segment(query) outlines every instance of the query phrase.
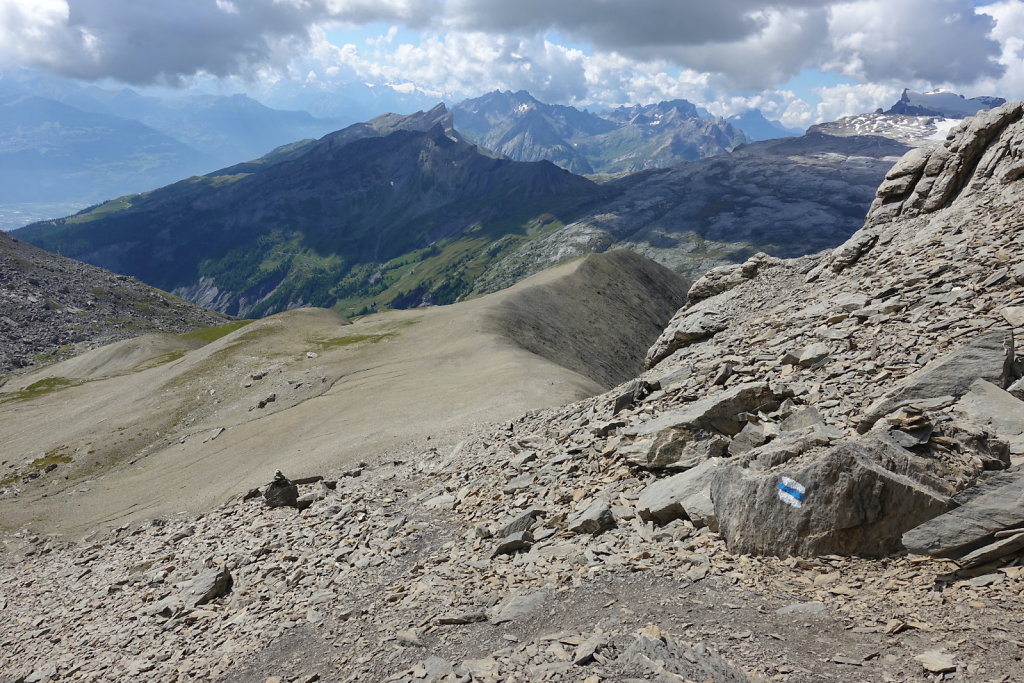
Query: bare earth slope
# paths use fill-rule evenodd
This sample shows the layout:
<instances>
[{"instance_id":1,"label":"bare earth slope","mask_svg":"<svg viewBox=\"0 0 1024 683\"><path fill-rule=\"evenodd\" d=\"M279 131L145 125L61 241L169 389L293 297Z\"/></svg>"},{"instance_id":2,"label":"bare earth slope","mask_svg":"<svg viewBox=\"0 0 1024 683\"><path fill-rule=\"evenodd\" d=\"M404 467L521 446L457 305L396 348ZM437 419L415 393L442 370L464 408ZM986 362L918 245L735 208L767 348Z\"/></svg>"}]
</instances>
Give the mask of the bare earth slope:
<instances>
[{"instance_id":1,"label":"bare earth slope","mask_svg":"<svg viewBox=\"0 0 1024 683\"><path fill-rule=\"evenodd\" d=\"M205 509L244 488L260 484L276 469L314 473L329 467L348 467L403 443L591 395L631 376L641 369L644 349L685 296L685 283L669 271L630 252L587 257L540 275L504 293L455 306L390 312L350 323L332 312L304 308L255 322L200 348L188 351L188 338L148 337L119 343L11 381L0 394L1 467L9 495L0 504L5 527L38 520L42 528L74 533L105 524ZM35 463L60 466L39 478L23 482Z\"/></svg>"}]
</instances>

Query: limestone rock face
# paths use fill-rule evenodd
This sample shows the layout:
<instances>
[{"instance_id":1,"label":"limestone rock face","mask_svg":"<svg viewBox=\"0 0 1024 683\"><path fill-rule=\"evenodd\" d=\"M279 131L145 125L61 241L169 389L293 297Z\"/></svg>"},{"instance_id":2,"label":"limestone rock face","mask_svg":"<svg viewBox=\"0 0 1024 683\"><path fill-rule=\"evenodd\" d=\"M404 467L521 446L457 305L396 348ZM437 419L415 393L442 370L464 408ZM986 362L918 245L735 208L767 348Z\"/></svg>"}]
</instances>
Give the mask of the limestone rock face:
<instances>
[{"instance_id":1,"label":"limestone rock face","mask_svg":"<svg viewBox=\"0 0 1024 683\"><path fill-rule=\"evenodd\" d=\"M753 412L777 400L776 395L766 383L754 382L740 385L697 401L683 408L665 413L655 419L623 432L633 439L618 449L624 458L639 466L654 469L671 467L681 469L693 467L710 458L723 455L729 445L729 438L741 433L745 422L739 417L742 413Z\"/></svg>"},{"instance_id":2,"label":"limestone rock face","mask_svg":"<svg viewBox=\"0 0 1024 683\"><path fill-rule=\"evenodd\" d=\"M655 521L660 524L666 524L677 519L689 519L696 527L707 526L713 530L717 530L717 521L714 515L714 507L710 497L710 486L717 470L724 461L719 458L712 458L691 469L666 478L657 480L642 491L637 501L637 511L642 519Z\"/></svg>"},{"instance_id":3,"label":"limestone rock face","mask_svg":"<svg viewBox=\"0 0 1024 683\"><path fill-rule=\"evenodd\" d=\"M1024 472L1019 472L1008 482L967 502L958 508L907 531L902 540L903 545L911 552L942 557L955 557L978 546L1002 529L1024 526Z\"/></svg>"},{"instance_id":4,"label":"limestone rock face","mask_svg":"<svg viewBox=\"0 0 1024 683\"><path fill-rule=\"evenodd\" d=\"M858 428L863 433L872 427L876 421L903 405L946 396L958 398L966 393L977 379L987 380L1001 388L1008 386L1011 378L1011 367L1013 360L1013 337L1011 333L993 332L979 337L904 380L868 408Z\"/></svg>"},{"instance_id":5,"label":"limestone rock face","mask_svg":"<svg viewBox=\"0 0 1024 683\"><path fill-rule=\"evenodd\" d=\"M1021 151L1024 135L1018 124L1024 114L1024 103L1015 102L982 112L960 125L943 145L926 152L918 148L909 152L887 175L869 211L867 224L880 224L900 218L934 212L945 207L960 193L970 195L983 188L990 179L1000 183L1010 183L1024 176L1024 156Z\"/></svg>"}]
</instances>

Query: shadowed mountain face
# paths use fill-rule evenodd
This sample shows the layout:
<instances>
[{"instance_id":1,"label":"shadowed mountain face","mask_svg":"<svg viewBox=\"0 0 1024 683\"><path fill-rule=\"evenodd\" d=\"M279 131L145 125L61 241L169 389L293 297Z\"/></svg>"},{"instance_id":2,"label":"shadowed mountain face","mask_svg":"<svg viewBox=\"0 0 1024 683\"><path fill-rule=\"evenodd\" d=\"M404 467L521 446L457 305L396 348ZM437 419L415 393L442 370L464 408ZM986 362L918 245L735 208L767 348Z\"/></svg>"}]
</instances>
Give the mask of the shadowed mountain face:
<instances>
[{"instance_id":1,"label":"shadowed mountain face","mask_svg":"<svg viewBox=\"0 0 1024 683\"><path fill-rule=\"evenodd\" d=\"M465 294L488 262L532 235L555 226L601 194L599 187L548 162L525 163L487 157L452 131L450 114L442 106L406 118L389 115L310 141L282 148L260 159L145 193L112 201L78 215L25 228L19 235L48 249L139 278L215 309L245 316L261 315L303 305L337 306L346 312L450 302Z\"/></svg>"},{"instance_id":2,"label":"shadowed mountain face","mask_svg":"<svg viewBox=\"0 0 1024 683\"><path fill-rule=\"evenodd\" d=\"M453 108L455 126L470 139L485 147L517 160L547 159L575 173L614 173L663 167L727 152L746 141L744 134L722 119L702 118L694 105L684 100L617 108L599 115L569 107L542 103L523 90L515 93L495 91L481 97L464 101Z\"/></svg>"},{"instance_id":3,"label":"shadowed mountain face","mask_svg":"<svg viewBox=\"0 0 1024 683\"><path fill-rule=\"evenodd\" d=\"M494 291L555 262L577 254L625 246L694 279L715 266L743 260L757 251L790 258L839 245L860 226L877 187L895 160L909 148L905 144L880 136L837 137L814 132L798 137L746 144L732 153L664 169L644 171L604 184L612 198L576 221L535 240L498 261L477 281L476 292Z\"/></svg>"}]
</instances>

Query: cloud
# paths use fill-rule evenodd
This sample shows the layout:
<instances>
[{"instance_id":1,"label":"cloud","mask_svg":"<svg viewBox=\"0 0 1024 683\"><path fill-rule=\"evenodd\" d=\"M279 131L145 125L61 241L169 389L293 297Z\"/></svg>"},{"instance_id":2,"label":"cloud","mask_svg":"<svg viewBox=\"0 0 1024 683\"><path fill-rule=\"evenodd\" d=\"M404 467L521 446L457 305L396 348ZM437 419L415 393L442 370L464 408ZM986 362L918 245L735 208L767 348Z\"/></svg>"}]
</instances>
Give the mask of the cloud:
<instances>
[{"instance_id":1,"label":"cloud","mask_svg":"<svg viewBox=\"0 0 1024 683\"><path fill-rule=\"evenodd\" d=\"M997 24L991 16L976 12L972 0L863 0L839 4L832 8L829 29L831 41L831 58L825 66L862 81L910 82L923 81L932 83L969 84L985 77L999 77L1005 68L996 61L1001 52L999 43L989 36Z\"/></svg>"},{"instance_id":2,"label":"cloud","mask_svg":"<svg viewBox=\"0 0 1024 683\"><path fill-rule=\"evenodd\" d=\"M628 2L569 0L449 0L448 24L456 29L496 32L542 32L555 28L577 40L586 42L598 49L631 54L635 50L648 57L652 49L739 41L759 33L764 27L763 11L770 8L818 7L830 4L828 0L765 0L636 0Z\"/></svg>"},{"instance_id":3,"label":"cloud","mask_svg":"<svg viewBox=\"0 0 1024 683\"><path fill-rule=\"evenodd\" d=\"M427 36L417 44L403 43L398 45L372 44L366 50L355 45L334 46L322 41L315 47L320 55L328 55L347 73L354 73L365 79L392 84L415 83L423 89L456 99L495 89L528 90L542 100L556 102L574 102L586 97L587 89L584 54L578 50L555 44L538 36L521 38L474 32Z\"/></svg>"},{"instance_id":4,"label":"cloud","mask_svg":"<svg viewBox=\"0 0 1024 683\"><path fill-rule=\"evenodd\" d=\"M1024 96L1024 0L999 0L976 10L970 0L630 0L267 0L0 0L0 66L32 66L83 79L111 78L133 84L182 84L195 75L269 80L285 79L339 83L344 78L401 85L455 97L476 95L491 89L526 89L549 101L595 106L676 98L740 108L763 92L762 104L788 123L802 122L856 103L874 102L897 86L920 88L942 85L970 92ZM844 75L860 84L852 89L824 90L822 108L778 89L807 68ZM326 29L372 25L414 28L412 43L408 32L383 27L378 38L340 47L327 42Z\"/></svg>"},{"instance_id":5,"label":"cloud","mask_svg":"<svg viewBox=\"0 0 1024 683\"><path fill-rule=\"evenodd\" d=\"M174 0L0 0L0 64L41 67L63 75L85 79L113 78L131 84L176 83L199 72L216 76L247 75L267 66L285 68L289 59L309 48L311 28L320 22L344 22L362 24L377 21L398 21L413 26L426 24L439 10L441 0Z\"/></svg>"},{"instance_id":6,"label":"cloud","mask_svg":"<svg viewBox=\"0 0 1024 683\"><path fill-rule=\"evenodd\" d=\"M815 108L812 122L832 121L849 114L872 112L880 108L887 109L897 102L902 92L902 87L888 84L867 83L850 85L844 84L827 87L816 88L815 91L821 99Z\"/></svg>"},{"instance_id":7,"label":"cloud","mask_svg":"<svg viewBox=\"0 0 1024 683\"><path fill-rule=\"evenodd\" d=\"M981 94L997 94L1012 100L1024 99L1024 3L1019 0L1005 0L979 8L978 11L991 17L996 23L991 36L1001 44L1001 53L998 60L1004 69L1003 74L997 78L984 79L978 83L976 93Z\"/></svg>"}]
</instances>

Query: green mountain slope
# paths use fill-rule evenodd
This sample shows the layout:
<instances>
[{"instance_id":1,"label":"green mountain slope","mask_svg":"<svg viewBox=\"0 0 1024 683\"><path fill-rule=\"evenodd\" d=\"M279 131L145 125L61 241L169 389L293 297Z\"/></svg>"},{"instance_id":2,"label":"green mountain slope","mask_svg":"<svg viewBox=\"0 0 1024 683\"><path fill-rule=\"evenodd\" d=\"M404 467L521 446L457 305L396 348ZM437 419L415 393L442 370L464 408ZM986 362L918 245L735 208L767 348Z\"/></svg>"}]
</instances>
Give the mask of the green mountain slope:
<instances>
[{"instance_id":1,"label":"green mountain slope","mask_svg":"<svg viewBox=\"0 0 1024 683\"><path fill-rule=\"evenodd\" d=\"M452 302L466 294L489 264L525 241L556 229L603 197L601 188L548 162L526 163L488 157L451 130L451 115L442 106L407 117L386 116L339 131L314 142L296 143L258 160L185 180L151 192L117 199L67 218L35 224L19 231L19 236L42 247L132 276L216 310L244 316L259 316L303 305L331 306L348 314L389 307Z\"/></svg>"}]
</instances>

